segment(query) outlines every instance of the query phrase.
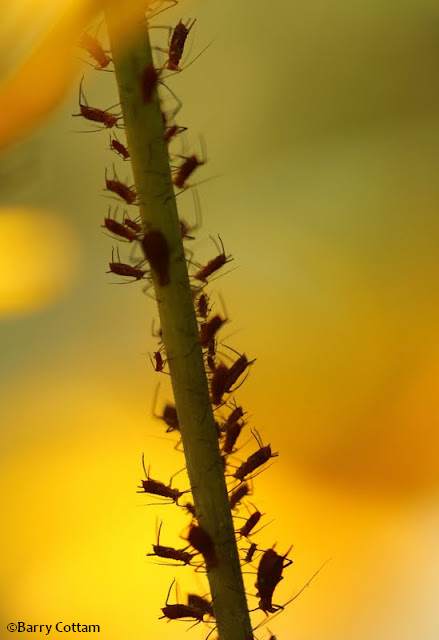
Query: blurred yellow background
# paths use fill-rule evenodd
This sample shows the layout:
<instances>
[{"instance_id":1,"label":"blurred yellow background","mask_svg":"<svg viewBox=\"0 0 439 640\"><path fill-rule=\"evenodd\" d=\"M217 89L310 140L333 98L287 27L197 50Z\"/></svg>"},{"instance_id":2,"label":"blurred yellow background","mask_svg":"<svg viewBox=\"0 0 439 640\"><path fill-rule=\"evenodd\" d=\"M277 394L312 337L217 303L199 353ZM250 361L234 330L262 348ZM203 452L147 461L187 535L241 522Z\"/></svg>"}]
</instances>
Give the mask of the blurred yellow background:
<instances>
[{"instance_id":1,"label":"blurred yellow background","mask_svg":"<svg viewBox=\"0 0 439 640\"><path fill-rule=\"evenodd\" d=\"M206 139L209 163L198 171L200 180L220 175L200 186L204 225L193 245L199 257L213 251L208 235L220 233L237 269L211 286L224 297L231 322L223 331L226 342L258 359L239 395L254 425L281 455L271 469L256 479L253 501L275 521L261 533L261 543L285 549L292 543L294 562L278 590L281 603L296 591L325 559L333 558L309 589L268 627L281 639L310 640L435 640L439 637L438 464L439 344L438 340L439 152L439 8L432 0L280 3L186 2L157 18L157 24L174 24L179 18L197 17L189 59L213 40L209 50L170 84L185 104L178 119L190 128L186 145L198 152L200 132ZM0 95L11 108L14 70L63 17L66 38L56 68L44 64L28 91L36 111L18 108L1 117L7 147L0 157L0 274L2 471L4 518L0 539L3 558L1 625L17 619L35 623L63 621L100 625L103 639L184 636L185 625L157 620L172 578L177 576L181 590L206 589L202 577L184 569L158 567L145 557L155 539L156 518L165 518L161 542L178 545L187 520L171 506L145 508L148 499L134 493L141 476L141 452L164 481L182 464L150 410L157 378L146 355L156 347L150 329L156 310L138 286L116 287L105 273L113 244L99 228L111 200L103 198L104 168L114 162L106 133L83 135L88 125L70 117L78 110L77 86L83 72L89 103L103 108L117 102L113 77L81 64L82 52L68 53L87 4L15 0L2 8ZM193 219L192 199L190 193L180 198L182 217ZM167 380L161 380L160 400L171 400ZM191 637L205 637L207 628L191 630ZM121 180L129 177L129 167L119 164Z\"/></svg>"}]
</instances>

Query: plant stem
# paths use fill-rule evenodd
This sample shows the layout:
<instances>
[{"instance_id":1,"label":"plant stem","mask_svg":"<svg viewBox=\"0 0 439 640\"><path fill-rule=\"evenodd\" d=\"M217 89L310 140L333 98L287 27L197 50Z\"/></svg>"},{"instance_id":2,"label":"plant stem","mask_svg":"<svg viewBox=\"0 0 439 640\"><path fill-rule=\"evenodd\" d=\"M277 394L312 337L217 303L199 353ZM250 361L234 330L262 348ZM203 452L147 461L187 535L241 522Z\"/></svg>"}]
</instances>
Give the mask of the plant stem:
<instances>
[{"instance_id":1,"label":"plant stem","mask_svg":"<svg viewBox=\"0 0 439 640\"><path fill-rule=\"evenodd\" d=\"M158 229L165 236L170 252L170 282L164 287L153 277L161 325L163 342L166 350L186 461L198 521L214 542L218 563L209 569L208 576L220 640L249 640L253 637L244 588L214 417L212 409L186 262L171 175L168 149L164 139L165 130L158 96L145 103L142 96L141 83L142 74L146 67L153 64L147 24L143 11L124 7L123 1L106 10L112 53L141 215L145 229ZM129 36L124 44L119 38L121 20L130 24Z\"/></svg>"}]
</instances>

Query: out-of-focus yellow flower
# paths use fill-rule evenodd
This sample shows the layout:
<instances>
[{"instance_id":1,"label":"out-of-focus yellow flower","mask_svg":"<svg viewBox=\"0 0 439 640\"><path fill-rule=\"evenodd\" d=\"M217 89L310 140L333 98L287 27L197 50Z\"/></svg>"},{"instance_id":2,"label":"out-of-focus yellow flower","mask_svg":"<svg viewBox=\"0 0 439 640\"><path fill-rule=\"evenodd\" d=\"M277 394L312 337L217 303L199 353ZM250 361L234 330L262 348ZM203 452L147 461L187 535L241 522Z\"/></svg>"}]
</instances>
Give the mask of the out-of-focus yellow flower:
<instances>
[{"instance_id":1,"label":"out-of-focus yellow flower","mask_svg":"<svg viewBox=\"0 0 439 640\"><path fill-rule=\"evenodd\" d=\"M115 0L15 0L2 9L3 17L14 17L15 38L9 37L9 49L11 38L28 45L20 63L8 71L0 82L0 103L1 107L0 130L0 150L27 134L49 115L64 97L79 66L80 54L76 49L80 34L97 13L110 5ZM139 7L143 10L150 6L154 10L157 4L157 0L129 0L123 3L124 12L129 12L130 7ZM0 44L0 55L4 59L9 53L5 46ZM35 21L43 24L36 34ZM129 23L121 25L121 29L128 27Z\"/></svg>"},{"instance_id":2,"label":"out-of-focus yellow flower","mask_svg":"<svg viewBox=\"0 0 439 640\"><path fill-rule=\"evenodd\" d=\"M72 232L63 218L38 211L19 209L0 210L0 272L2 276L0 280L0 316L25 312L43 307L59 295L70 282L77 263L77 251Z\"/></svg>"}]
</instances>

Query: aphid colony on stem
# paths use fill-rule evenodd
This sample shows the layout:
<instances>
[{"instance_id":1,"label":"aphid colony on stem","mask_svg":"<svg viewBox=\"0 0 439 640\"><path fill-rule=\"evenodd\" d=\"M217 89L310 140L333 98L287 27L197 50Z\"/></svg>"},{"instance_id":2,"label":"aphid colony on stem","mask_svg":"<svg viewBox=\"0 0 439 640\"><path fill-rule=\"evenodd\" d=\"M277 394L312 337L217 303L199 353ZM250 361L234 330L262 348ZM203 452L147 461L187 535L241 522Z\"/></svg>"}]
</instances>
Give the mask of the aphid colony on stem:
<instances>
[{"instance_id":1,"label":"aphid colony on stem","mask_svg":"<svg viewBox=\"0 0 439 640\"><path fill-rule=\"evenodd\" d=\"M234 393L246 379L254 360L222 343L220 335L228 319L225 313L213 312L214 303L206 288L233 258L227 253L220 235L218 242L213 239L218 253L203 264L195 263L192 253L185 255L192 287L194 307L199 333L198 339L202 350L218 435L218 444L227 485L229 506L234 520L237 540L246 539L250 547L241 550L241 564L254 567L256 575L254 597L258 598L258 605L254 611L261 611L267 616L284 608L273 602L274 593L283 576L283 571L293 563L287 554L281 555L272 548L262 550L252 538L260 531L257 527L263 515L254 505L240 525L236 525L241 506L253 492L251 481L277 453L273 453L270 445L264 445L257 430L251 431L259 447L255 451L239 460L234 457L239 452L242 432L247 426L245 409L234 401ZM178 260L161 229L148 226L141 222L137 211L133 214L129 208L141 204L134 185L120 179L113 163L111 174L105 169L105 189L126 208L120 216L117 208L109 208L101 226L113 240L131 245L131 257L123 261L118 250L113 248L108 272L123 278L123 282L154 281L159 291L171 282L174 260ZM219 558L217 544L197 520L197 510L192 501L181 502L181 498L192 491L172 486L173 476L167 484L151 476L142 454L143 477L137 489L138 494L154 496L160 504L168 504L181 509L190 519L183 548L160 544L162 521L158 528L156 542L147 556L158 558L161 564L193 567L204 572L215 571ZM143 102L148 104L156 99L166 78L165 71L180 72L186 43L195 21L179 21L175 26L167 28L169 34L167 46L155 48L167 55L163 65L150 64L143 69L138 86ZM84 93L82 77L79 88L79 113L72 114L99 125L96 131L111 130L109 148L124 163L131 158L128 144L115 135L114 128L123 129L122 115L113 111L90 106ZM201 226L201 209L197 191L187 183L195 171L207 161L195 155L170 154L170 158L179 158L180 162L173 170L172 181L175 188L182 190L193 189L195 222L191 225L183 218L179 219L182 241L192 241ZM187 604L168 603L175 578L169 588L160 618L215 624L215 601L194 593L187 594ZM97 37L85 31L79 44L88 54L96 70L108 70L113 59ZM166 434L181 433L176 405L167 401L158 413L157 408L159 387L157 386L153 401L152 415L164 424ZM171 110L171 116L161 107L163 123L163 138L169 145L187 129L174 121L180 106ZM150 358L155 373L167 373L169 362L159 331L156 335L160 342ZM260 554L257 566L251 565Z\"/></svg>"}]
</instances>

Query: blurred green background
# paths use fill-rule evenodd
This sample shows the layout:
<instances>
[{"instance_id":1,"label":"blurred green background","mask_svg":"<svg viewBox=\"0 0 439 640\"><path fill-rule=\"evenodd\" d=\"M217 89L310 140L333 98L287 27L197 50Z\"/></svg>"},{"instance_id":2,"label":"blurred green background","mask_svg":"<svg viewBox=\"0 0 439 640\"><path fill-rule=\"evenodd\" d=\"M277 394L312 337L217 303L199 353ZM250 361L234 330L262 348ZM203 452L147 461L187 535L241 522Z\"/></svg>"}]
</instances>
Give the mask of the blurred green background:
<instances>
[{"instance_id":1,"label":"blurred green background","mask_svg":"<svg viewBox=\"0 0 439 640\"><path fill-rule=\"evenodd\" d=\"M206 139L208 163L199 170L199 187L204 223L193 246L197 257L213 255L209 234L220 234L237 268L211 286L224 297L230 322L223 332L226 342L258 359L239 396L265 440L281 453L274 466L255 482L254 502L276 521L261 534L262 544L294 545L294 563L278 591L281 603L294 593L327 557L333 558L313 585L268 627L280 638L342 640L438 639L438 448L439 349L438 345L439 145L439 8L428 0L287 3L245 2L184 2L157 18L157 24L174 24L179 18L196 17L189 59L212 41L205 54L169 84L184 102L178 121L190 128L184 147L199 152L201 135ZM181 464L150 410L157 378L146 355L156 347L151 331L155 308L138 286L117 287L105 272L113 244L99 228L110 202L103 193L105 167L114 162L106 133L78 134L89 127L70 115L77 112L77 86L83 72L89 103L103 108L117 101L113 76L84 67L64 73L69 95L0 156L0 278L2 473L5 524L2 529L2 624L17 619L43 623L59 620L101 624L101 637L174 638L186 628L157 621L171 579L177 575L182 591L204 582L186 570L156 567L144 557L154 539L156 517L166 516L165 544L177 543L186 521L168 507L146 509L134 490L141 476L141 451L165 480ZM5 78L57 18L61 3L24 0L4 6L0 71ZM27 89L36 100L51 82L49 66ZM181 216L193 220L192 196L189 192L179 198ZM171 399L167 380L161 380L160 402ZM117 164L120 178L129 178L129 167ZM193 637L205 637L206 629L194 630Z\"/></svg>"}]
</instances>

